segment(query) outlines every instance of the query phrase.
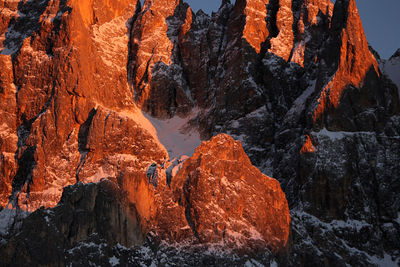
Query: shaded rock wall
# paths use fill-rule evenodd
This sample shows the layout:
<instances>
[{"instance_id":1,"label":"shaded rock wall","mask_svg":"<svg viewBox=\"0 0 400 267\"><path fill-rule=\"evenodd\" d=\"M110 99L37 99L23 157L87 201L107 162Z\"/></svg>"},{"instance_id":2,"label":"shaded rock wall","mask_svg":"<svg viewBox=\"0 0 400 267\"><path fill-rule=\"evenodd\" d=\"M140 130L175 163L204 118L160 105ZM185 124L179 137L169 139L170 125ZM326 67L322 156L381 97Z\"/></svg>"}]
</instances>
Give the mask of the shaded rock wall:
<instances>
[{"instance_id":1,"label":"shaded rock wall","mask_svg":"<svg viewBox=\"0 0 400 267\"><path fill-rule=\"evenodd\" d=\"M143 244L144 236L141 226L140 217L136 210L135 206L130 204L123 192L112 182L104 180L97 184L89 184L85 185L81 183L66 188L58 206L52 209L40 209L32 214L24 221L20 232L9 240L7 244L1 244L0 254L4 265L22 265L29 263L45 266L61 266L67 264L65 254L67 250L72 248L81 242L97 242L101 240L111 245L121 244L127 247L134 245Z\"/></svg>"}]
</instances>

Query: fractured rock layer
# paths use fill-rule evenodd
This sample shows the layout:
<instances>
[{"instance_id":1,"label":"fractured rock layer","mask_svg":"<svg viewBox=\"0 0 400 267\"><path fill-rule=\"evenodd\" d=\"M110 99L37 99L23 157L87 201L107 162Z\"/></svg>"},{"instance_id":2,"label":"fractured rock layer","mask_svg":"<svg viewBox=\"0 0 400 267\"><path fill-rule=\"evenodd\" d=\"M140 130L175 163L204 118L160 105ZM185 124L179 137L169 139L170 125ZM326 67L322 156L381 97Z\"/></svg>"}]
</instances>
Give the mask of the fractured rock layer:
<instances>
[{"instance_id":1,"label":"fractured rock layer","mask_svg":"<svg viewBox=\"0 0 400 267\"><path fill-rule=\"evenodd\" d=\"M248 250L261 249L269 246L272 250L283 249L288 241L290 217L286 199L277 180L267 177L251 164L240 143L227 135L221 134L198 147L194 155L184 163L182 168L173 179L171 186L174 191L174 196L185 209L185 214L189 224L196 237L202 242L209 243L217 243L221 242L225 245L230 247L247 248Z\"/></svg>"},{"instance_id":2,"label":"fractured rock layer","mask_svg":"<svg viewBox=\"0 0 400 267\"><path fill-rule=\"evenodd\" d=\"M64 187L79 182L97 182L106 179L116 184L137 211L143 233L154 231L166 241L197 240L214 243L223 242L232 248L236 240L255 249L267 246L273 250L287 243L288 229L263 220L246 208L260 207L269 215L271 207L257 201L248 202L248 195L259 195L252 187L265 182L277 192L263 191L260 199L272 196L280 200L275 207L281 226L288 223L284 201L276 184L251 168L245 155L233 166L201 151L171 172L167 151L158 139L156 130L143 115L141 109L160 119L191 115L188 127L197 128L204 140L221 133L227 133L240 140L252 163L265 173L279 179L291 209L293 242L289 242L289 256L281 264L322 265L329 261L334 265L356 264L367 265L378 259L399 258L399 159L400 113L398 80L396 76L396 54L389 62L377 61L370 51L354 0L327 1L301 0L251 0L223 1L219 10L210 17L201 11L194 13L183 1L146 0L142 9L140 1L3 1L0 5L0 111L0 162L0 206L33 212L41 206L54 207L59 202ZM237 164L253 174L246 183L233 174L239 171ZM226 196L240 207L236 212L225 200ZM246 188L244 197L232 184ZM216 205L206 207L210 201Z\"/></svg>"}]
</instances>

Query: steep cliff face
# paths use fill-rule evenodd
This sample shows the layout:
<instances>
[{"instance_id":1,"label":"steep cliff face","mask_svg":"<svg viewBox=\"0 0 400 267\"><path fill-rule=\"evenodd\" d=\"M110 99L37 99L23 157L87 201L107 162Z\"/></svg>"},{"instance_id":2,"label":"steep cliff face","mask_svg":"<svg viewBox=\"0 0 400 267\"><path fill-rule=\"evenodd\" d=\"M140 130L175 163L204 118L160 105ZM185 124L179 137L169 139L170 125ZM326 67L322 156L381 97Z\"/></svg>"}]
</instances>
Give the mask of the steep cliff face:
<instances>
[{"instance_id":1,"label":"steep cliff face","mask_svg":"<svg viewBox=\"0 0 400 267\"><path fill-rule=\"evenodd\" d=\"M1 156L0 161L0 175L3 179L0 179L0 206L3 207L8 203L8 198L11 194L12 188L12 178L16 175L17 163L14 156L18 146L18 141L16 119L16 109L17 109L15 96L16 88L13 82L12 62L10 58L0 54L1 59L0 59L2 67L1 72L0 98L1 102L0 104L3 116L1 116L0 121L1 126L0 143Z\"/></svg>"},{"instance_id":2,"label":"steep cliff face","mask_svg":"<svg viewBox=\"0 0 400 267\"><path fill-rule=\"evenodd\" d=\"M358 105L368 105L371 100L369 99L362 99L363 92L364 83L373 83L378 78L372 76L379 76L378 64L369 49L360 18L354 1L339 1L335 6L334 15L332 19L330 44L327 46L324 58L328 66L337 66L337 69L331 78L323 88L319 102L314 114L314 121L322 120L323 113L337 113L330 117L338 116L337 112L331 110L340 110L339 102L345 102L344 90L351 86L362 89L360 97L365 103L361 103ZM326 123L328 124L335 119L326 118ZM344 129L348 125L338 125L338 128ZM346 117L353 115L346 111ZM378 102L377 105L386 106ZM350 117L353 122L354 118ZM344 119L343 115L340 119ZM367 86L373 87L369 84Z\"/></svg>"},{"instance_id":3,"label":"steep cliff face","mask_svg":"<svg viewBox=\"0 0 400 267\"><path fill-rule=\"evenodd\" d=\"M227 135L220 135L201 145L192 157L186 160L181 169L172 179L171 183L167 185L166 170L162 165L148 170L147 180L129 180L129 177L122 177L115 181L111 178L88 184L79 183L65 188L61 200L55 208L37 210L25 219L19 229L14 228L8 241L0 243L0 254L2 258L2 264L23 264L27 262L49 266L65 265L80 262L79 253L83 253L89 247L99 247L98 257L92 261L104 266L104 257L112 258L113 252L107 255L99 251L113 247L122 248L143 245L145 241L149 245L158 245L151 238L157 238L170 244L186 244L186 250L192 250L191 246L203 246L202 250L211 247L225 251L238 251L242 253L250 253L263 252L269 249L275 252L283 251L288 243L290 219L288 205L284 194L277 180L267 177L251 164L240 143ZM127 264L138 263L133 259L128 259ZM129 184L130 190L124 185ZM131 248L133 254L135 249Z\"/></svg>"},{"instance_id":4,"label":"steep cliff face","mask_svg":"<svg viewBox=\"0 0 400 267\"><path fill-rule=\"evenodd\" d=\"M398 245L391 236L398 236L398 206L394 195L399 193L398 177L400 169L394 163L398 157L399 111L398 92L391 82L382 76L376 60L369 50L358 13L354 1L336 1L328 37L316 62L318 69L315 82L294 103L294 107L308 120L295 124L292 116L278 131L276 146L277 151L287 151L282 153L279 162L275 161L273 175L277 177L297 177L281 180L290 203L291 196L302 205L293 203L292 214L294 228L293 235L295 240L293 254L299 262L321 264L324 262L311 255L321 251L330 264L336 265L342 262L358 262L366 265L374 263L381 264L377 259L391 258L386 254L393 255L394 265L399 254L394 247ZM300 241L309 238L314 240L310 245ZM368 236L369 245L359 241ZM349 251L347 247L353 247L355 251ZM297 133L299 126L305 128ZM316 229L313 233L306 229ZM381 255L376 258L370 255Z\"/></svg>"},{"instance_id":5,"label":"steep cliff face","mask_svg":"<svg viewBox=\"0 0 400 267\"><path fill-rule=\"evenodd\" d=\"M3 68L2 91L2 105L10 104L3 110L10 113L8 121L2 124L9 133L2 138L2 143L9 144L2 152L2 169L4 173L2 201L3 205L7 204L9 196L13 206L32 211L42 206L49 207L55 206L60 199L63 187L81 181L96 181L108 177L117 178L123 172L115 170L135 160L135 155L139 155L140 164L145 165L147 161L160 160L167 157L166 151L158 141L153 128L135 106L132 92L128 84L127 74L129 31L130 24L141 5L135 1L97 1L85 3L78 1L50 1L34 2L30 1L5 8L4 16L13 13L4 27L2 57L7 68ZM135 171L145 177L145 167L136 166ZM120 140L119 144L111 145L110 140ZM111 157L103 157L108 151ZM125 176L133 173L123 171ZM148 150L140 154L139 150ZM117 149L123 146L125 150Z\"/></svg>"},{"instance_id":6,"label":"steep cliff face","mask_svg":"<svg viewBox=\"0 0 400 267\"><path fill-rule=\"evenodd\" d=\"M190 111L193 105L191 96L184 75L181 62L179 61L178 40L180 36L184 36L191 27L192 21L192 12L187 4L182 4L179 0L157 1L145 0L142 12L139 13L137 19L134 23L131 32L132 38L130 46L130 66L129 73L135 94L135 99L139 106L153 115L166 118L175 115L176 111L179 115L186 114Z\"/></svg>"},{"instance_id":7,"label":"steep cliff face","mask_svg":"<svg viewBox=\"0 0 400 267\"><path fill-rule=\"evenodd\" d=\"M288 240L290 218L286 198L277 181L262 174L258 169L253 166L244 151L240 142L233 140L230 136L222 134L213 138L208 142L204 142L196 150L193 156L184 162L182 168L172 180L171 187L174 193L174 199L184 208L186 220L194 235L201 243L210 244L217 244L232 248L253 252L267 247L274 251L284 249Z\"/></svg>"},{"instance_id":8,"label":"steep cliff face","mask_svg":"<svg viewBox=\"0 0 400 267\"><path fill-rule=\"evenodd\" d=\"M133 259L147 260L146 265L179 262L205 263L207 255L202 252L210 244L242 253L245 246L253 252L265 250L281 251L286 244L287 254L274 260L285 265L327 265L399 263L399 198L400 116L397 53L389 61L377 60L370 51L354 0L321 1L311 0L251 0L223 1L219 10L210 16L200 11L195 14L186 3L176 0L145 0L142 8L139 1L2 1L0 5L0 210L0 228L6 255L16 255L12 250L21 240L17 238L23 217L42 206L62 212L63 200L57 207L65 186L107 180L116 188L111 195L125 195L112 201L110 219L117 214L131 222L135 232L129 242L121 239L123 226L118 223L92 246L85 242L92 239L82 233L103 231L96 218L105 214L93 212L92 206L81 207L89 214L88 221L77 221L68 226L57 225L68 232L76 224L80 234L66 247L71 253L67 261L88 265L76 255L87 253L96 264L110 263L112 256L121 257L121 265ZM187 142L193 130L206 140L222 132L240 140L255 169L238 143L223 134L201 145L189 160L168 152L170 141L178 143L190 152L198 142ZM114 243L141 244L146 233L153 252L147 254L137 248L129 249L119 247ZM99 185L79 185L74 187L89 191L89 196L81 198L84 204L98 194ZM259 172L278 178L291 209L292 238L288 238L289 215L286 200L277 182ZM225 261L213 254L214 264L246 264L240 260ZM42 219L47 211L39 210L25 220ZM96 248L111 256L96 258ZM271 256L256 259L272 265ZM164 246L166 242L181 246L182 250ZM21 230L27 235L32 227L27 223ZM193 260L186 251L200 251ZM69 209L74 210L81 203L74 203ZM130 217L133 213L140 219L136 222ZM113 231L119 235L107 237ZM182 122L174 129L176 121Z\"/></svg>"},{"instance_id":9,"label":"steep cliff face","mask_svg":"<svg viewBox=\"0 0 400 267\"><path fill-rule=\"evenodd\" d=\"M18 235L11 238L6 245L2 244L0 251L3 265L23 265L29 263L47 266L57 266L66 265L73 252L73 248L83 242L91 242L95 243L101 240L111 245L119 244L127 247L143 243L144 239L140 218L134 206L130 205L128 200L116 185L110 181L104 180L99 183L85 185L81 183L65 188L61 201L56 208L44 210L40 209L27 218L23 223L21 230ZM71 249L71 253L64 252Z\"/></svg>"}]
</instances>

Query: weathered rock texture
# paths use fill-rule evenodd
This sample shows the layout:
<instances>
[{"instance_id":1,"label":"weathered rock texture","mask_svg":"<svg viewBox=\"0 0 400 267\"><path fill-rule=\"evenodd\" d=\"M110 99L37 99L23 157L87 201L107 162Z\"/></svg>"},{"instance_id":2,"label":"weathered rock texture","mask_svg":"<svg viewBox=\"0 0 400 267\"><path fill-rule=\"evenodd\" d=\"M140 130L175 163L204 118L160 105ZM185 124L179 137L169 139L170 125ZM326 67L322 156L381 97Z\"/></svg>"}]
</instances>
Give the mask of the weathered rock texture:
<instances>
[{"instance_id":1,"label":"weathered rock texture","mask_svg":"<svg viewBox=\"0 0 400 267\"><path fill-rule=\"evenodd\" d=\"M1 72L0 97L1 102L0 103L1 112L2 116L0 116L0 149L1 153L0 158L0 206L3 207L8 203L8 198L11 194L12 188L12 178L16 175L17 163L15 159L15 151L17 151L18 141L16 122L16 111L17 107L15 98L16 88L13 82L13 75L11 59L3 55L0 55Z\"/></svg>"},{"instance_id":2,"label":"weathered rock texture","mask_svg":"<svg viewBox=\"0 0 400 267\"><path fill-rule=\"evenodd\" d=\"M337 115L342 110L339 106L339 102L345 102L343 98L345 98L344 93L345 89L351 86L360 88L361 92L359 105L371 105L372 99L363 99L362 95L363 87L371 87L372 80L377 80L375 76L379 76L378 64L369 49L360 18L354 1L338 1L335 7L331 28L332 33L330 43L326 48L324 55L327 65L337 67L331 79L323 88L319 102L314 115L314 121L323 120L324 113L334 113L331 120L342 119L347 115L347 120L355 120L348 111L344 116ZM347 125L341 125L337 128L345 129ZM326 118L326 124L330 124L330 118ZM377 104L381 106L386 106L378 102ZM371 81L370 83L365 81Z\"/></svg>"},{"instance_id":3,"label":"weathered rock texture","mask_svg":"<svg viewBox=\"0 0 400 267\"><path fill-rule=\"evenodd\" d=\"M287 201L278 181L264 175L255 167L251 163L244 151L240 142L233 139L229 135L221 134L200 145L192 157L186 160L180 170L172 179L171 183L167 186L165 172L159 167L157 171L158 184L155 190L156 199L158 210L153 222L153 229L161 238L171 242L200 244L224 248L228 248L243 252L252 253L265 250L267 248L274 251L282 251L286 246L288 240L290 219Z\"/></svg>"},{"instance_id":4,"label":"weathered rock texture","mask_svg":"<svg viewBox=\"0 0 400 267\"><path fill-rule=\"evenodd\" d=\"M2 73L2 112L8 112L7 120L2 125L1 144L9 144L2 149L1 169L4 174L1 189L1 203L6 204L10 196L15 207L32 211L42 206L54 207L60 199L63 187L81 181L97 181L102 178L138 175L145 177L146 163L156 161L167 157L165 149L158 142L153 128L143 117L134 102L133 94L128 84L127 72L129 33L130 25L140 7L138 1L97 1L85 3L78 1L34 1L22 2L17 5L9 5L10 1L5 1L2 13L4 25L2 34L3 38L2 59L5 67L1 69ZM131 168L122 167L133 162L140 164Z\"/></svg>"},{"instance_id":5,"label":"weathered rock texture","mask_svg":"<svg viewBox=\"0 0 400 267\"><path fill-rule=\"evenodd\" d=\"M223 174L230 173L225 180L234 179L235 166L214 159L219 170L207 165L201 173L192 168L211 162L203 151L184 163L181 172L172 177L166 170L170 165L167 152L149 121L142 116L141 109L159 118L191 115L190 126L198 129L205 140L224 132L241 141L252 163L265 173L278 179L288 200L292 219L291 237L286 256L276 258L283 265L371 265L384 262L399 263L400 215L400 123L398 53L388 61L377 60L368 45L354 0L321 1L307 0L251 0L223 1L219 10L209 16L200 11L195 14L186 3L176 0L145 0L142 9L139 1L4 1L0 2L0 206L33 212L41 206L54 207L60 199L64 187L79 182L97 182L104 178L114 182L136 208L143 234L153 230L152 240L197 240L211 242L239 240L256 248L267 244L272 250L284 243L287 232L270 224L269 233L277 234L279 240L272 242L256 211L247 212L258 200L244 205L248 196L241 196L238 188L224 185ZM255 242L251 235L229 219L240 215L239 225L244 222L257 231L265 242ZM257 194L251 188L264 179L250 179L245 187L250 195ZM225 197L242 205L243 209L232 210L228 203L221 204ZM113 247L108 252L127 256L128 251ZM216 225L211 227L211 219L216 210L222 211L215 218ZM212 200L216 204L203 211L203 205ZM147 263L163 264L159 256ZM167 252L189 258L183 251ZM86 246L80 246L79 253L91 250ZM248 166L244 156L238 166ZM199 264L204 255L190 262ZM234 231L241 234L232 239ZM170 223L156 225L163 220Z\"/></svg>"},{"instance_id":6,"label":"weathered rock texture","mask_svg":"<svg viewBox=\"0 0 400 267\"><path fill-rule=\"evenodd\" d=\"M251 251L268 247L272 250L280 250L285 247L288 239L290 218L286 199L278 181L264 175L255 167L251 163L244 151L240 142L233 139L227 135L221 134L198 147L194 155L184 163L182 168L172 180L171 187L174 192L174 199L185 208L186 219L194 234L203 243L221 243L229 247L234 247Z\"/></svg>"},{"instance_id":7,"label":"weathered rock texture","mask_svg":"<svg viewBox=\"0 0 400 267\"><path fill-rule=\"evenodd\" d=\"M82 242L97 242L101 240L106 243L112 245L120 244L126 247L143 243L144 237L140 221L140 217L134 206L130 204L127 198L113 182L104 180L96 184L83 185L82 183L65 188L59 205L55 208L46 210L40 209L28 217L23 223L21 230L18 235L12 237L6 245L2 244L0 251L2 265L24 265L28 263L45 266L60 266L67 265L66 250L73 248Z\"/></svg>"},{"instance_id":8,"label":"weathered rock texture","mask_svg":"<svg viewBox=\"0 0 400 267\"><path fill-rule=\"evenodd\" d=\"M48 266L63 265L76 261L77 256L86 244L111 246L129 247L143 244L148 233L164 241L197 245L210 246L223 250L234 250L243 253L263 252L269 249L275 252L283 251L288 243L290 219L287 201L278 181L262 174L250 161L239 142L222 133L201 145L193 156L185 162L181 170L172 179L171 187L167 183L165 169L154 169L153 185L148 180L130 179L124 176L115 181L103 179L97 183L84 184L80 183L65 188L60 202L55 208L47 209L41 208L27 217L20 228L15 227L9 235L8 241L0 244L0 254L3 264L23 264L27 262Z\"/></svg>"}]
</instances>

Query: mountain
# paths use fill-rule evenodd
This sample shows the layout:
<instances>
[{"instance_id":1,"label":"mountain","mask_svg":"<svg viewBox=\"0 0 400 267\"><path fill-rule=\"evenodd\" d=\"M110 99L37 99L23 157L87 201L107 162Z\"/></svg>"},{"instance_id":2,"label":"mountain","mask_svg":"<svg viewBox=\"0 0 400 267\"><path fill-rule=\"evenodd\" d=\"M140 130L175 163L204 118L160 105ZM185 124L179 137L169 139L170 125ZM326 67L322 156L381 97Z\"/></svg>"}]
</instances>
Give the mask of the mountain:
<instances>
[{"instance_id":1,"label":"mountain","mask_svg":"<svg viewBox=\"0 0 400 267\"><path fill-rule=\"evenodd\" d=\"M79 262L79 254L84 253L86 244L96 244L99 240L109 245L130 247L143 244L147 233L151 232L164 241L197 246L212 246L216 249L224 250L229 249L241 254L268 249L275 252L283 250L288 242L290 221L289 208L284 194L277 180L264 175L251 164L240 143L227 135L221 134L200 145L192 157L186 160L177 174L168 182L165 168L156 165L149 174L150 184L146 181L135 187L132 182L130 192L123 184L129 181L113 182L111 178L103 179L99 183L78 184L65 188L61 200L56 207L49 209L40 208L23 221L17 235L13 235L3 246L0 253L3 263L7 265L22 265L28 262L47 265L66 265L71 263L81 265L91 264L89 262ZM108 264L101 258L94 263L101 265ZM125 264L136 264L133 260L125 259ZM131 197L135 197L137 202L133 201ZM63 256L67 251L68 257Z\"/></svg>"},{"instance_id":2,"label":"mountain","mask_svg":"<svg viewBox=\"0 0 400 267\"><path fill-rule=\"evenodd\" d=\"M174 0L136 0L54 1L22 1L0 0L0 214L0 254L5 265L31 263L35 265L152 265L258 265L397 266L400 262L400 165L400 123L398 53L387 61L381 60L368 44L354 0L274 0L237 0L233 3L223 0L218 11L209 16L201 11L194 13L186 2Z\"/></svg>"},{"instance_id":3,"label":"mountain","mask_svg":"<svg viewBox=\"0 0 400 267\"><path fill-rule=\"evenodd\" d=\"M400 87L400 82L399 78L397 74L399 73L400 69L400 49L398 49L392 56L389 60L380 60L381 66L382 71L388 76L388 78L392 80L399 89Z\"/></svg>"}]
</instances>

